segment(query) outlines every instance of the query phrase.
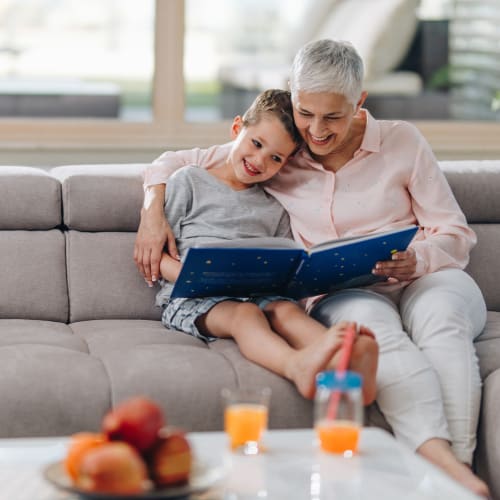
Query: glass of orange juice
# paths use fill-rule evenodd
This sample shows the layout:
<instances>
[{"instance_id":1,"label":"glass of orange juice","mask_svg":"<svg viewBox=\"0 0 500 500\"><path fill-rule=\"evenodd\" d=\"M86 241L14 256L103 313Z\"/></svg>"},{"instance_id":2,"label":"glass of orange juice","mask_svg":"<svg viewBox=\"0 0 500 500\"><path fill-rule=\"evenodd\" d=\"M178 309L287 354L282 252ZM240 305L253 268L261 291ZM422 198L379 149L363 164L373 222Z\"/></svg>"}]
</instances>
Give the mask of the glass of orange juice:
<instances>
[{"instance_id":1,"label":"glass of orange juice","mask_svg":"<svg viewBox=\"0 0 500 500\"><path fill-rule=\"evenodd\" d=\"M314 423L317 436L322 450L327 452L341 454L347 457L357 452L360 431L363 424L362 379L359 374L348 371L339 372L333 371L325 371L318 374L316 378L316 391L314 407L315 413Z\"/></svg>"},{"instance_id":2,"label":"glass of orange juice","mask_svg":"<svg viewBox=\"0 0 500 500\"><path fill-rule=\"evenodd\" d=\"M232 450L247 455L252 455L257 454L262 451L262 439L267 427L269 406L271 393L271 388L251 388L223 389L222 394L224 405L224 429L229 438L230 446Z\"/></svg>"}]
</instances>

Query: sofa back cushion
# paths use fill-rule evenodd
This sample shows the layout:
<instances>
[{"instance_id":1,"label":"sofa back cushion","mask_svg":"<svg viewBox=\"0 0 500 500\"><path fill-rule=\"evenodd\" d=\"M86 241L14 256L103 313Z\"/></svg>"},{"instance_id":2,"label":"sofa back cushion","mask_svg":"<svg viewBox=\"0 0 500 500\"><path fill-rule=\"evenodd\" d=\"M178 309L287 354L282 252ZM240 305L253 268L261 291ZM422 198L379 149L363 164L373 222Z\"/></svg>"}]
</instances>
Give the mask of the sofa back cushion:
<instances>
[{"instance_id":1,"label":"sofa back cushion","mask_svg":"<svg viewBox=\"0 0 500 500\"><path fill-rule=\"evenodd\" d=\"M59 229L42 231L32 231L22 230L0 231L0 318L14 318L43 320L64 322L68 321L68 304L66 272L64 235Z\"/></svg>"},{"instance_id":2,"label":"sofa back cushion","mask_svg":"<svg viewBox=\"0 0 500 500\"><path fill-rule=\"evenodd\" d=\"M50 174L59 180L62 186L63 215L64 223L67 227L81 231L136 231L140 221L140 210L143 201L142 174L145 164L111 164L109 165L77 165L58 167L51 169Z\"/></svg>"},{"instance_id":3,"label":"sofa back cushion","mask_svg":"<svg viewBox=\"0 0 500 500\"><path fill-rule=\"evenodd\" d=\"M55 228L61 224L61 187L59 182L45 171L37 168L17 166L0 166L0 230L22 229L33 230L43 230Z\"/></svg>"},{"instance_id":4,"label":"sofa back cushion","mask_svg":"<svg viewBox=\"0 0 500 500\"><path fill-rule=\"evenodd\" d=\"M67 236L68 278L70 306L70 318L71 322L101 318L159 319L160 311L153 305L156 288L148 288L139 274L132 259L134 242L143 198L141 173L144 165L103 165L58 167L50 172L62 182L63 212L64 222L69 228ZM500 274L497 270L495 253L490 250L500 246L500 199L497 195L500 190L500 161L445 161L440 164L463 211L478 237L478 243L471 253L470 263L467 270L476 280L483 291L489 309L500 310L500 297L497 290Z\"/></svg>"},{"instance_id":5,"label":"sofa back cushion","mask_svg":"<svg viewBox=\"0 0 500 500\"><path fill-rule=\"evenodd\" d=\"M466 270L476 281L483 293L488 309L495 311L500 311L500 295L499 291L500 275L500 269L498 265L498 260L497 249L500 248L500 224L470 224L471 228L475 231L478 239L478 243L471 251L469 264Z\"/></svg>"},{"instance_id":6,"label":"sofa back cushion","mask_svg":"<svg viewBox=\"0 0 500 500\"><path fill-rule=\"evenodd\" d=\"M62 220L60 183L43 170L29 167L5 167L0 167L0 319L9 318L31 319L66 322L68 318L68 301L65 256L65 239L60 227Z\"/></svg>"},{"instance_id":7,"label":"sofa back cushion","mask_svg":"<svg viewBox=\"0 0 500 500\"><path fill-rule=\"evenodd\" d=\"M500 311L500 296L499 292L500 274L496 249L500 248L500 198L498 194L500 190L500 161L441 161L440 165L445 174L457 200L461 207L471 227L476 233L478 240L477 245L472 249L469 264L466 269L474 278L482 290L488 309Z\"/></svg>"},{"instance_id":8,"label":"sofa back cushion","mask_svg":"<svg viewBox=\"0 0 500 500\"><path fill-rule=\"evenodd\" d=\"M469 223L474 224L479 223L496 224L500 223L500 189L500 160L485 160L481 161L463 160L461 161L440 161L439 163Z\"/></svg>"},{"instance_id":9,"label":"sofa back cushion","mask_svg":"<svg viewBox=\"0 0 500 500\"><path fill-rule=\"evenodd\" d=\"M52 169L50 173L62 181L63 219L68 229L66 235L69 298L70 306L70 322L98 319L160 319L160 310L153 305L157 288L149 288L138 272L133 260L133 248L140 217L140 210L143 201L142 172L144 165L137 164L65 166Z\"/></svg>"},{"instance_id":10,"label":"sofa back cushion","mask_svg":"<svg viewBox=\"0 0 500 500\"><path fill-rule=\"evenodd\" d=\"M69 230L66 235L67 241L68 279L70 310L70 322L98 319L160 319L160 311L154 304L157 288L149 288L139 273L133 261L133 249L136 234L131 232L84 232Z\"/></svg>"}]
</instances>

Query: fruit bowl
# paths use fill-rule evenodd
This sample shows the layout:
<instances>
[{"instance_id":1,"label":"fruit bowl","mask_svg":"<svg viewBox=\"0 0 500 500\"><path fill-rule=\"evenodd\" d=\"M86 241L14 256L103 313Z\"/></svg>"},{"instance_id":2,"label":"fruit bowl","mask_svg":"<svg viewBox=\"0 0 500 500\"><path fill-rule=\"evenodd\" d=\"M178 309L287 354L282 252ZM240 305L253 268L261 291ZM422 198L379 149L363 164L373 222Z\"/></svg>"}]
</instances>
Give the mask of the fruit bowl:
<instances>
[{"instance_id":1,"label":"fruit bowl","mask_svg":"<svg viewBox=\"0 0 500 500\"><path fill-rule=\"evenodd\" d=\"M99 500L122 499L132 500L136 499L147 500L156 500L177 498L204 491L215 485L224 475L224 466L216 466L195 460L192 469L189 480L186 484L178 486L172 486L167 488L155 489L136 494L114 494L99 492L88 492L75 487L65 470L64 463L61 461L50 464L43 469L44 476L48 482L57 488L66 492L78 495L83 498L91 500Z\"/></svg>"}]
</instances>

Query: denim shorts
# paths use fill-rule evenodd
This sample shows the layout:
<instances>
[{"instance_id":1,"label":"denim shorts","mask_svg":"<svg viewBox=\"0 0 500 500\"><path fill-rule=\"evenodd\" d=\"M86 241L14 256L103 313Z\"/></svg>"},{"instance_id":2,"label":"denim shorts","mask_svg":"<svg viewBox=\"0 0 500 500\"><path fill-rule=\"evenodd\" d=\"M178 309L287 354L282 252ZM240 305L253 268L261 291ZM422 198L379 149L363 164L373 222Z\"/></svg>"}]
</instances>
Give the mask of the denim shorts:
<instances>
[{"instance_id":1,"label":"denim shorts","mask_svg":"<svg viewBox=\"0 0 500 500\"><path fill-rule=\"evenodd\" d=\"M192 298L181 298L171 299L163 306L162 319L162 324L166 327L184 332L202 340L209 342L216 340L218 337L201 334L196 325L196 320L203 315L220 302L227 301L248 302L256 304L262 310L271 302L287 300L286 301L297 302L289 297L277 296L247 297L235 297L220 296L216 297Z\"/></svg>"}]
</instances>

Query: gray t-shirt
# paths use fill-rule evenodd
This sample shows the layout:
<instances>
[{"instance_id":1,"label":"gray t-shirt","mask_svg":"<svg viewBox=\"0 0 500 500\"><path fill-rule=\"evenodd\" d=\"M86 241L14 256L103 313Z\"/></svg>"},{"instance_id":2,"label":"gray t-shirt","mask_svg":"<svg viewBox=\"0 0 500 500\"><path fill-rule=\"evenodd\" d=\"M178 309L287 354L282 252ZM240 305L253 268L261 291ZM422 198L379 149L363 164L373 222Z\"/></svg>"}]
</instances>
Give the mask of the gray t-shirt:
<instances>
[{"instance_id":1,"label":"gray t-shirt","mask_svg":"<svg viewBox=\"0 0 500 500\"><path fill-rule=\"evenodd\" d=\"M176 237L177 248L182 259L189 247L199 246L220 241L222 247L225 241L243 238L274 237L292 237L288 214L277 200L265 192L258 184L243 190L234 190L210 174L205 169L194 166L185 166L174 173L169 179L166 191L165 213ZM158 305L164 304L171 294L172 285L161 279L162 288L157 295L156 301Z\"/></svg>"}]
</instances>

